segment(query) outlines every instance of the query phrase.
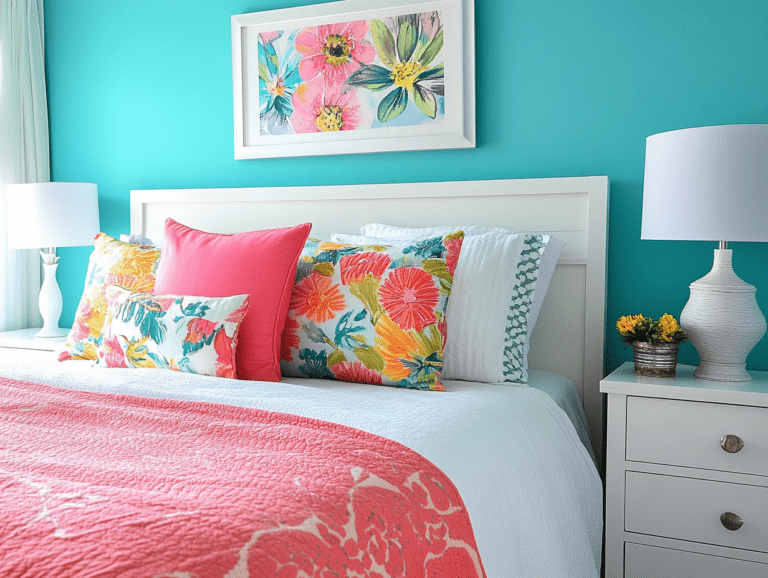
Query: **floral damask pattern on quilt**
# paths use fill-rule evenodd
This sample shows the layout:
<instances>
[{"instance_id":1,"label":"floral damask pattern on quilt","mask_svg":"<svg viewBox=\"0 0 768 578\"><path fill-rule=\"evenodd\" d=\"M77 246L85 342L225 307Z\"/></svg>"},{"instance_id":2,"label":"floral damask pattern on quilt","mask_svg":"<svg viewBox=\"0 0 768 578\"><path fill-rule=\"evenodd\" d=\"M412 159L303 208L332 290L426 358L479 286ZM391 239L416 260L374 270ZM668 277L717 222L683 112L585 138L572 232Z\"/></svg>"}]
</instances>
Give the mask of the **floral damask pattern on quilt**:
<instances>
[{"instance_id":1,"label":"floral damask pattern on quilt","mask_svg":"<svg viewBox=\"0 0 768 578\"><path fill-rule=\"evenodd\" d=\"M98 354L99 364L121 368L159 368L229 378L237 378L235 358L239 326L246 314L250 300L250 295L214 298L134 293L115 286L107 289L108 309Z\"/></svg>"},{"instance_id":2,"label":"floral damask pattern on quilt","mask_svg":"<svg viewBox=\"0 0 768 578\"><path fill-rule=\"evenodd\" d=\"M83 293L76 314L74 323L62 351L59 356L59 361L72 360L97 360L97 349L101 342L101 335L107 310L107 300L105 292L108 286L115 285L131 291L142 292L150 292L154 288L156 272L160 255L160 248L133 244L119 241L103 233L98 233L94 239L94 250L90 257Z\"/></svg>"},{"instance_id":3,"label":"floral damask pattern on quilt","mask_svg":"<svg viewBox=\"0 0 768 578\"><path fill-rule=\"evenodd\" d=\"M282 340L282 366L284 375L319 378L429 390L444 390L441 380L446 332L445 314L464 235L461 230L450 234L417 241L405 247L393 247L373 245L354 245L308 241L299 265L288 318Z\"/></svg>"}]
</instances>

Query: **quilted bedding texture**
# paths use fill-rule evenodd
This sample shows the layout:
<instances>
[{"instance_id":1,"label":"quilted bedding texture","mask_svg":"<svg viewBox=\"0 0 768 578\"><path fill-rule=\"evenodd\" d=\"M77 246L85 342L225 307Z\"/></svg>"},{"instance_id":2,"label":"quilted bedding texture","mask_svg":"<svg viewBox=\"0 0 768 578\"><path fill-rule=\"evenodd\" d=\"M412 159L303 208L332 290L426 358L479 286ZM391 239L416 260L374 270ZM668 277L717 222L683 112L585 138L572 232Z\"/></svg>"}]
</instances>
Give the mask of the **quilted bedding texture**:
<instances>
[{"instance_id":1,"label":"quilted bedding texture","mask_svg":"<svg viewBox=\"0 0 768 578\"><path fill-rule=\"evenodd\" d=\"M160 370L100 369L85 362L59 363L51 353L0 348L0 376L84 391L119 393L155 398L219 403L298 415L345 425L396 441L419 453L445 473L457 488L468 511L486 575L490 578L599 578L602 534L602 483L593 462L566 413L553 400L551 389L557 390L565 379L549 372L532 372L531 387L503 386L471 382L446 381L447 392L438 393L325 380L294 378L275 383L226 379ZM554 379L546 393L536 388Z\"/></svg>"},{"instance_id":2,"label":"quilted bedding texture","mask_svg":"<svg viewBox=\"0 0 768 578\"><path fill-rule=\"evenodd\" d=\"M313 577L485 576L466 509L453 483L431 462L397 442L339 424L282 413L217 404L70 390L0 377L0 577L110 577L239 578L248 576Z\"/></svg>"}]
</instances>

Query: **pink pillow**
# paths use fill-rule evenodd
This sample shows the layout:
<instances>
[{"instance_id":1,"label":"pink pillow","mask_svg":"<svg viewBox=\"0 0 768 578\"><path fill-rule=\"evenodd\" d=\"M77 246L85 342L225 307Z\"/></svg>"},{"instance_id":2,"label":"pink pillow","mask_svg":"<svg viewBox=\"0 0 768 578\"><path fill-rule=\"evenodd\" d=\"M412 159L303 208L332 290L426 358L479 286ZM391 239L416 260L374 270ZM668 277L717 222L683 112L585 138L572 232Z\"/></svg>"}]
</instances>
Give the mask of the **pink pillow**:
<instances>
[{"instance_id":1,"label":"pink pillow","mask_svg":"<svg viewBox=\"0 0 768 578\"><path fill-rule=\"evenodd\" d=\"M154 289L155 294L195 295L207 297L224 297L243 294L251 294L251 304L240 328L236 360L238 377L242 379L268 381L280 381L281 336L284 327L295 277L298 258L311 229L310 223L288 228L248 232L231 235L207 233L183 225L169 218L165 224L164 243Z\"/></svg>"}]
</instances>

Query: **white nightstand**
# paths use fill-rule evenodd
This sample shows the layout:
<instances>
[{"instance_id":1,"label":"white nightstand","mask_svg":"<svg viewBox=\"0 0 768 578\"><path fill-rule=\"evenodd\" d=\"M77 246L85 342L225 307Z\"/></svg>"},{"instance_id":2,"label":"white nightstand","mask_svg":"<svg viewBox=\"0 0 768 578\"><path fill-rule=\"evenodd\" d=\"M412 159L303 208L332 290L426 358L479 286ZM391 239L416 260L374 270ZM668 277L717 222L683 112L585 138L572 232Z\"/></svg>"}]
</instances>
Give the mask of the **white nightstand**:
<instances>
[{"instance_id":1,"label":"white nightstand","mask_svg":"<svg viewBox=\"0 0 768 578\"><path fill-rule=\"evenodd\" d=\"M54 351L66 340L66 336L54 339L36 339L35 336L40 330L38 327L33 329L27 329L5 332L0 332L0 347L6 348L25 349L48 351Z\"/></svg>"},{"instance_id":2,"label":"white nightstand","mask_svg":"<svg viewBox=\"0 0 768 578\"><path fill-rule=\"evenodd\" d=\"M768 372L752 372L753 382L731 383L698 380L691 375L695 367L678 365L676 378L665 379L636 376L632 363L627 363L601 381L601 392L608 394L608 427L606 445L606 507L605 578L766 578L768 574Z\"/></svg>"}]
</instances>

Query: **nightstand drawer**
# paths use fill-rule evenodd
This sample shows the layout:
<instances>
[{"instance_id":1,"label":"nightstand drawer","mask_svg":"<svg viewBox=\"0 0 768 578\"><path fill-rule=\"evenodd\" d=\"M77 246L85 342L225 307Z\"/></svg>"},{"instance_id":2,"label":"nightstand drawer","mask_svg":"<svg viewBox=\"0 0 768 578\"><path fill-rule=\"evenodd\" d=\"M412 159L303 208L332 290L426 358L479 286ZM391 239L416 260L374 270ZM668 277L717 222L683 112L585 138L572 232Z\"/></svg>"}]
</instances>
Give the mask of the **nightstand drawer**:
<instances>
[{"instance_id":1,"label":"nightstand drawer","mask_svg":"<svg viewBox=\"0 0 768 578\"><path fill-rule=\"evenodd\" d=\"M763 552L768 552L768 488L764 487L626 471L625 524L626 531ZM743 518L743 525L735 531L726 529L721 521L721 515L729 511Z\"/></svg>"},{"instance_id":2,"label":"nightstand drawer","mask_svg":"<svg viewBox=\"0 0 768 578\"><path fill-rule=\"evenodd\" d=\"M721 578L725 577L742 578L765 578L768 574L768 565L752 562L656 547L631 543L626 543L625 548L625 578L673 577L678 578Z\"/></svg>"},{"instance_id":3,"label":"nightstand drawer","mask_svg":"<svg viewBox=\"0 0 768 578\"><path fill-rule=\"evenodd\" d=\"M768 476L768 408L627 396L627 417L626 456L627 460ZM744 447L735 453L730 453L721 448L721 440L727 435L736 436L744 442Z\"/></svg>"}]
</instances>

